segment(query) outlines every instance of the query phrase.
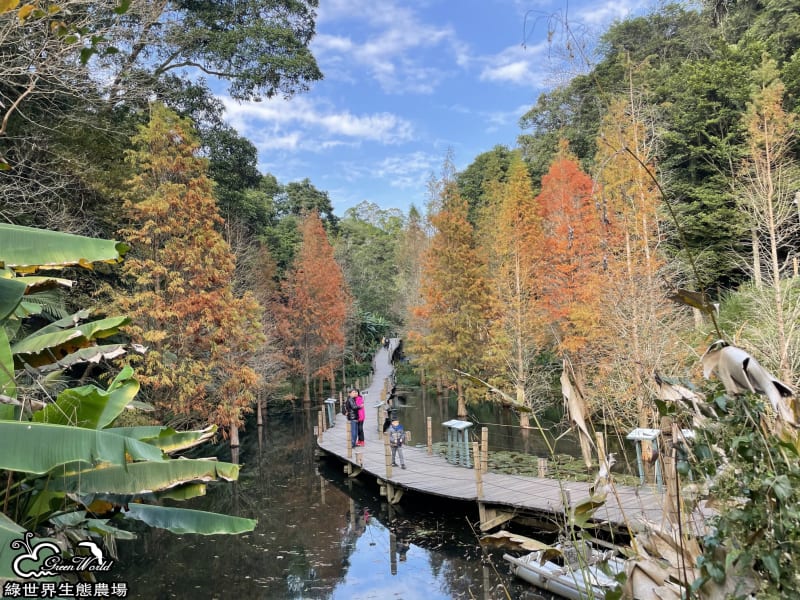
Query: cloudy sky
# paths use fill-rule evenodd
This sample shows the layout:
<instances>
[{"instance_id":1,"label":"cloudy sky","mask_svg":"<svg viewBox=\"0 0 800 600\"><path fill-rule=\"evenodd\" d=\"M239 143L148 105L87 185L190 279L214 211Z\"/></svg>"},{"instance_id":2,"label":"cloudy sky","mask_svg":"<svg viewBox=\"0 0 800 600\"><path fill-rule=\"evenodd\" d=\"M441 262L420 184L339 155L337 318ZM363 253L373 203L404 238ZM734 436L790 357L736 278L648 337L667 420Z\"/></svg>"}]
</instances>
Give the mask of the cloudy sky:
<instances>
[{"instance_id":1,"label":"cloudy sky","mask_svg":"<svg viewBox=\"0 0 800 600\"><path fill-rule=\"evenodd\" d=\"M255 103L237 103L223 96L228 122L258 147L260 171L274 174L282 184L308 177L316 187L329 193L337 215L366 199L384 208L407 209L412 204L424 209L428 177L438 172L449 149L459 170L468 166L477 155L500 143L513 147L520 132L519 117L535 103L537 96L581 67L565 59L566 34L562 25L566 19L573 35L583 41L594 39L615 19L644 12L645 0L580 0L576 2L537 0L320 0L316 35L311 48L326 79L313 85L311 91L288 100L278 99Z\"/></svg>"}]
</instances>

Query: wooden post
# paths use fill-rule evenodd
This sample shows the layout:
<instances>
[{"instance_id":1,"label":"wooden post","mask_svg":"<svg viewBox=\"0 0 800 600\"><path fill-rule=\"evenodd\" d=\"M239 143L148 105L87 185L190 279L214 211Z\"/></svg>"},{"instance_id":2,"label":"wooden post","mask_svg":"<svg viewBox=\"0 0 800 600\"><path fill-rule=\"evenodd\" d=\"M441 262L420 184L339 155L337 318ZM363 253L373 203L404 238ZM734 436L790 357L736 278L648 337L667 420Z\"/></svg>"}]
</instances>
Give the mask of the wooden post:
<instances>
[{"instance_id":1,"label":"wooden post","mask_svg":"<svg viewBox=\"0 0 800 600\"><path fill-rule=\"evenodd\" d=\"M480 468L483 474L488 472L488 427L482 427L481 432L481 453L480 462L475 465L480 464Z\"/></svg>"},{"instance_id":2,"label":"wooden post","mask_svg":"<svg viewBox=\"0 0 800 600\"><path fill-rule=\"evenodd\" d=\"M479 442L472 442L473 449L473 459L476 483L477 493L477 498L483 498L483 493L482 474L480 466L480 457Z\"/></svg>"},{"instance_id":3,"label":"wooden post","mask_svg":"<svg viewBox=\"0 0 800 600\"><path fill-rule=\"evenodd\" d=\"M320 410L318 413L318 443L321 443L323 439L324 423L323 412Z\"/></svg>"},{"instance_id":4,"label":"wooden post","mask_svg":"<svg viewBox=\"0 0 800 600\"><path fill-rule=\"evenodd\" d=\"M546 457L538 457L538 478L546 478L548 469L548 461Z\"/></svg>"},{"instance_id":5,"label":"wooden post","mask_svg":"<svg viewBox=\"0 0 800 600\"><path fill-rule=\"evenodd\" d=\"M428 416L427 419L427 451L428 455L432 455L432 417Z\"/></svg>"},{"instance_id":6,"label":"wooden post","mask_svg":"<svg viewBox=\"0 0 800 600\"><path fill-rule=\"evenodd\" d=\"M388 432L383 435L385 455L386 477L390 478L392 477L391 454L391 450L389 442L389 436Z\"/></svg>"},{"instance_id":7,"label":"wooden post","mask_svg":"<svg viewBox=\"0 0 800 600\"><path fill-rule=\"evenodd\" d=\"M353 422L348 419L346 421L346 455L348 459L352 458L352 446L351 442L352 438L352 430Z\"/></svg>"}]
</instances>

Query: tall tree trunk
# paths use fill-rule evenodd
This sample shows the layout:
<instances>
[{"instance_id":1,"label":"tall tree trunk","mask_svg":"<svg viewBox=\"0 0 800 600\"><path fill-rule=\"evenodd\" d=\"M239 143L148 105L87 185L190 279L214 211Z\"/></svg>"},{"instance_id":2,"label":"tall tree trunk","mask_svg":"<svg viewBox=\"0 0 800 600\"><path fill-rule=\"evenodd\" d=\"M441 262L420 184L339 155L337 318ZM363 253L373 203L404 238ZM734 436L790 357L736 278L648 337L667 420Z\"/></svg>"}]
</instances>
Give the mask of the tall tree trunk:
<instances>
[{"instance_id":1,"label":"tall tree trunk","mask_svg":"<svg viewBox=\"0 0 800 600\"><path fill-rule=\"evenodd\" d=\"M310 407L311 401L310 386L311 388L311 379L310 374L306 371L304 379L304 392L303 401L304 407Z\"/></svg>"},{"instance_id":2,"label":"tall tree trunk","mask_svg":"<svg viewBox=\"0 0 800 600\"><path fill-rule=\"evenodd\" d=\"M752 256L753 264L753 279L756 289L762 289L762 274L758 233L755 227L751 227Z\"/></svg>"},{"instance_id":3,"label":"tall tree trunk","mask_svg":"<svg viewBox=\"0 0 800 600\"><path fill-rule=\"evenodd\" d=\"M467 412L464 394L461 380L459 378L457 381L457 415L459 419L466 419L467 415Z\"/></svg>"}]
</instances>

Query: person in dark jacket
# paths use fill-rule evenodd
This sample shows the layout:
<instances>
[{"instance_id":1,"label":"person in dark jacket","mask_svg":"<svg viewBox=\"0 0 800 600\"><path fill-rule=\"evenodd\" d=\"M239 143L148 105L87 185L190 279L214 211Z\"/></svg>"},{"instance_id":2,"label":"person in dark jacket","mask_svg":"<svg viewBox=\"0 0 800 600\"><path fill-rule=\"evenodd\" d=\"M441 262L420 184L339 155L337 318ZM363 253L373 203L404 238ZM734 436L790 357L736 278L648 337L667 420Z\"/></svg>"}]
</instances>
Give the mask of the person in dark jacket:
<instances>
[{"instance_id":1,"label":"person in dark jacket","mask_svg":"<svg viewBox=\"0 0 800 600\"><path fill-rule=\"evenodd\" d=\"M358 391L354 389L351 389L348 395L345 407L346 416L350 424L351 441L351 445L354 449L357 445L358 437L358 407L356 402L356 398L358 395Z\"/></svg>"},{"instance_id":2,"label":"person in dark jacket","mask_svg":"<svg viewBox=\"0 0 800 600\"><path fill-rule=\"evenodd\" d=\"M399 466L403 469L406 469L404 458L403 450L402 448L406 439L406 435L403 426L400 424L397 416L393 414L391 425L388 430L390 447L391 447L392 461L392 466L398 466L395 458L399 458L400 462Z\"/></svg>"}]
</instances>

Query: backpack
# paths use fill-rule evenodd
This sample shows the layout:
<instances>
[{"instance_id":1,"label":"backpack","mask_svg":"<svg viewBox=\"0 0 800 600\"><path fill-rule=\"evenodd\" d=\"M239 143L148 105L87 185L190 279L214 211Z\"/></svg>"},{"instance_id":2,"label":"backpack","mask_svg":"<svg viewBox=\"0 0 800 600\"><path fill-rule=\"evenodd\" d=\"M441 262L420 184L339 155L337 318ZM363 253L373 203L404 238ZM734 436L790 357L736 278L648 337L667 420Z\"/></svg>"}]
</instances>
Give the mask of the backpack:
<instances>
[{"instance_id":1,"label":"backpack","mask_svg":"<svg viewBox=\"0 0 800 600\"><path fill-rule=\"evenodd\" d=\"M391 446L400 446L404 444L405 440L405 433L404 429L402 425L398 425L397 427L392 426L389 430L389 440Z\"/></svg>"}]
</instances>

